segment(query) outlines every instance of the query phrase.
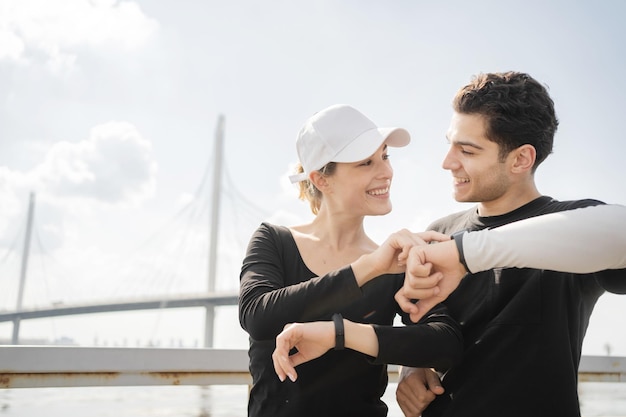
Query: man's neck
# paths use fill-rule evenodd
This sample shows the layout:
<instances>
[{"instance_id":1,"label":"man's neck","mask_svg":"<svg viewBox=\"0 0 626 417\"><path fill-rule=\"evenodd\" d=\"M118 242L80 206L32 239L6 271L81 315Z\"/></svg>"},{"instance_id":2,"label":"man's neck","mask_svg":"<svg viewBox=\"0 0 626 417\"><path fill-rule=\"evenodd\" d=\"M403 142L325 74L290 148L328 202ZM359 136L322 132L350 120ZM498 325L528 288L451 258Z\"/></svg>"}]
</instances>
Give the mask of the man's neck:
<instances>
[{"instance_id":1,"label":"man's neck","mask_svg":"<svg viewBox=\"0 0 626 417\"><path fill-rule=\"evenodd\" d=\"M513 211L519 208L541 196L541 195L535 187L532 187L520 192L520 190L514 191L512 190L500 198L499 199L487 202L480 202L478 205L478 213L481 217L496 216L502 215Z\"/></svg>"}]
</instances>

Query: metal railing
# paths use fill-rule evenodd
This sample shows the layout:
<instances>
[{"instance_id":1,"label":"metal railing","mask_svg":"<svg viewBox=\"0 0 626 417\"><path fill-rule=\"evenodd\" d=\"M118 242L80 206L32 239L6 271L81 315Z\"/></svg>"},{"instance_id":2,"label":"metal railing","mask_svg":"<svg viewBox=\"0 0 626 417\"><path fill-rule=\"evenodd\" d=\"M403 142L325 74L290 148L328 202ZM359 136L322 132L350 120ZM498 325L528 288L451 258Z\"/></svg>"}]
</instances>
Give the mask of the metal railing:
<instances>
[{"instance_id":1,"label":"metal railing","mask_svg":"<svg viewBox=\"0 0 626 417\"><path fill-rule=\"evenodd\" d=\"M0 347L0 388L76 387L97 386L203 385L251 385L251 378L248 371L248 360L247 351L242 349L197 349L92 347L41 346L6 345ZM580 364L579 381L626 382L626 357L596 356L583 356ZM397 366L389 366L390 382L397 382Z\"/></svg>"}]
</instances>

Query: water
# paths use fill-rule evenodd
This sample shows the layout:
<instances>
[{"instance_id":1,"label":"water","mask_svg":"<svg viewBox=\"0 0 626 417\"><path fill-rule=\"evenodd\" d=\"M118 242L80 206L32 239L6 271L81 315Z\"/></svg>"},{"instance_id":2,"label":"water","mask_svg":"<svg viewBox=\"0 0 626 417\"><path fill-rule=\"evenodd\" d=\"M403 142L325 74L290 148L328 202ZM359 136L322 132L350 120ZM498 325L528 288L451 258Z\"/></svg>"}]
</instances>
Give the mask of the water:
<instances>
[{"instance_id":1,"label":"water","mask_svg":"<svg viewBox=\"0 0 626 417\"><path fill-rule=\"evenodd\" d=\"M0 416L7 417L89 417L232 417L246 416L246 406L247 386L213 386L207 387L185 386L154 386L149 387L95 387L22 389L0 390Z\"/></svg>"},{"instance_id":2,"label":"water","mask_svg":"<svg viewBox=\"0 0 626 417\"><path fill-rule=\"evenodd\" d=\"M84 417L246 417L247 386L216 385L208 387L184 386L128 387L91 387L16 389L0 390L0 417ZM580 383L581 407L583 417L626 417L626 383L592 382ZM384 398L390 409L389 417L402 417L403 415L395 402L395 384L390 384Z\"/></svg>"}]
</instances>

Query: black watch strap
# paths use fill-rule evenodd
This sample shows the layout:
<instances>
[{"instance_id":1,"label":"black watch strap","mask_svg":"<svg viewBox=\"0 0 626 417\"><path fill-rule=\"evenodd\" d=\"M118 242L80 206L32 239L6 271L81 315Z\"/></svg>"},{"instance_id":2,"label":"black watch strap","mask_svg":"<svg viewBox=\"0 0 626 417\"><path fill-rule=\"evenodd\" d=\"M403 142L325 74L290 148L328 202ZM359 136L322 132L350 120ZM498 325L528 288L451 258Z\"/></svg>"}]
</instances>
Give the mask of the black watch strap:
<instances>
[{"instance_id":1,"label":"black watch strap","mask_svg":"<svg viewBox=\"0 0 626 417\"><path fill-rule=\"evenodd\" d=\"M470 271L467 265L464 253L463 246L463 235L467 232L464 230L462 230L451 235L451 237L455 242L459 255L459 260L466 270L466 271L470 272Z\"/></svg>"},{"instance_id":2,"label":"black watch strap","mask_svg":"<svg viewBox=\"0 0 626 417\"><path fill-rule=\"evenodd\" d=\"M345 336L343 318L341 314L336 313L331 317L334 323L335 331L335 345L334 350L343 350L345 346Z\"/></svg>"}]
</instances>

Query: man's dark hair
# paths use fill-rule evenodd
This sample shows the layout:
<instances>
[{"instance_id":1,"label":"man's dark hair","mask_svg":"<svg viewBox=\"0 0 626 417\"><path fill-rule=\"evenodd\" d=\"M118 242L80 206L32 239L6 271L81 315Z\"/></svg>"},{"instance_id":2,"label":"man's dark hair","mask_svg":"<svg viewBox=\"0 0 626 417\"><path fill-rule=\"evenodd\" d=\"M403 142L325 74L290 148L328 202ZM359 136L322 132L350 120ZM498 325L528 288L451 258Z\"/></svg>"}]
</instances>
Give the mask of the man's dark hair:
<instances>
[{"instance_id":1,"label":"man's dark hair","mask_svg":"<svg viewBox=\"0 0 626 417\"><path fill-rule=\"evenodd\" d=\"M547 89L528 74L516 72L507 72L503 73L490 73L475 75L469 84L459 90L453 101L453 107L456 112L464 114L479 114L485 118L487 125L487 138L499 145L499 155L502 160L513 150L525 144L531 144L536 150L536 159L533 169L533 173L539 164L552 152L554 136L558 126L558 120L555 113L553 100L549 96Z\"/></svg>"}]
</instances>

